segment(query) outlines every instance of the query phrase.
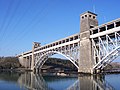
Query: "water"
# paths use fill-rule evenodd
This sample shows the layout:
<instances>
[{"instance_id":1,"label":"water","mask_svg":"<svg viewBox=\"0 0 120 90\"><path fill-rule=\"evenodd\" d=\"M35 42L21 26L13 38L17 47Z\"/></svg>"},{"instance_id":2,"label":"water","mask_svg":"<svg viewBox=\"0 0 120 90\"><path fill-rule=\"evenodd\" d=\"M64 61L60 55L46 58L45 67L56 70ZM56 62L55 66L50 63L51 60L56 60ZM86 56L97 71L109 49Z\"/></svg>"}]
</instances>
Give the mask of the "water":
<instances>
[{"instance_id":1,"label":"water","mask_svg":"<svg viewBox=\"0 0 120 90\"><path fill-rule=\"evenodd\" d=\"M43 76L40 74L34 74L31 72L20 73L10 72L0 72L0 90L120 90L120 74L111 74L103 76L99 75L100 76L83 76L83 75L78 77L74 77L56 76Z\"/></svg>"}]
</instances>

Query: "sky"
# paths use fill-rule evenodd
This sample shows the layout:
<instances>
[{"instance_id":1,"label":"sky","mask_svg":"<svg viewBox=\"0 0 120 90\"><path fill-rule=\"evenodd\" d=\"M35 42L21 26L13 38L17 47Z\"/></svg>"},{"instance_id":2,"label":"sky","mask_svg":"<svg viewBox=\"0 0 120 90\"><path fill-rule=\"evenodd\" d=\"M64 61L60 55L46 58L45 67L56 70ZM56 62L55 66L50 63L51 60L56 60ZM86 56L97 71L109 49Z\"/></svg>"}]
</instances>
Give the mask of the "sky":
<instances>
[{"instance_id":1,"label":"sky","mask_svg":"<svg viewBox=\"0 0 120 90\"><path fill-rule=\"evenodd\" d=\"M60 39L80 32L80 14L85 12L88 11L94 12L98 15L97 20L98 18L99 25L110 21L116 19L120 17L119 6L120 0L0 0L0 56L14 56L21 53L32 49L32 43L35 42L40 42L42 46L43 45Z\"/></svg>"}]
</instances>

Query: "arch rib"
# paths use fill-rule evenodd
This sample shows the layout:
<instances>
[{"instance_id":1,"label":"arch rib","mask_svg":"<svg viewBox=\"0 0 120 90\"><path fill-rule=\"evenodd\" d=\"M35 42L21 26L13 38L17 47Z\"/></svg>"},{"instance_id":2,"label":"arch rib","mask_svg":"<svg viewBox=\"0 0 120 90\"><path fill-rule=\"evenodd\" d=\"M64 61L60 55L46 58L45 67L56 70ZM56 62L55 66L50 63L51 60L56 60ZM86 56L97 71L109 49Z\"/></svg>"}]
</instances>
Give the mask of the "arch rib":
<instances>
[{"instance_id":1,"label":"arch rib","mask_svg":"<svg viewBox=\"0 0 120 90\"><path fill-rule=\"evenodd\" d=\"M112 60L116 58L115 56L119 57L117 56L119 56L119 52L120 46L119 46L117 47L110 52L104 57L103 56L102 60L97 63L93 68L94 69L98 69L102 67L103 65L103 67L110 63L112 61L114 61ZM112 57L113 59L111 59ZM115 58L113 58L113 57L114 57ZM108 63L107 64L107 62L108 62Z\"/></svg>"},{"instance_id":2,"label":"arch rib","mask_svg":"<svg viewBox=\"0 0 120 90\"><path fill-rule=\"evenodd\" d=\"M37 60L37 62L34 67L35 68L40 66L38 65L42 65L39 67L43 67L42 66L46 61L47 58L46 57L52 56L54 54L59 54L63 56L72 62L77 68L78 69L79 68L78 63L79 62L74 62L77 60L74 60L71 56L67 55L64 54L56 51L49 51L47 52L40 57L39 56L39 60ZM45 60L45 58L46 58L46 59Z\"/></svg>"}]
</instances>

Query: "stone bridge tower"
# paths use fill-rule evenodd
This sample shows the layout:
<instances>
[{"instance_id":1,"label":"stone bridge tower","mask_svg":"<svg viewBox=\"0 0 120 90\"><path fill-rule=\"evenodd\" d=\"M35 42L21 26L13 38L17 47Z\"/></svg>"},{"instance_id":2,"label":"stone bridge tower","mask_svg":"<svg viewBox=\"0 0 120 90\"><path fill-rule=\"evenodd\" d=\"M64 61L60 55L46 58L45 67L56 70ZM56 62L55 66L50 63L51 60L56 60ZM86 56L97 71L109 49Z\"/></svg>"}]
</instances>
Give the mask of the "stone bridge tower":
<instances>
[{"instance_id":1,"label":"stone bridge tower","mask_svg":"<svg viewBox=\"0 0 120 90\"><path fill-rule=\"evenodd\" d=\"M93 27L98 26L98 22L96 18L97 16L97 15L91 12L88 11L80 15L80 57L79 64L79 68L78 72L85 73L91 73L92 75L93 71L93 67L94 63L93 57L92 53L93 55L92 50L92 44L90 38L90 28L95 28Z\"/></svg>"}]
</instances>

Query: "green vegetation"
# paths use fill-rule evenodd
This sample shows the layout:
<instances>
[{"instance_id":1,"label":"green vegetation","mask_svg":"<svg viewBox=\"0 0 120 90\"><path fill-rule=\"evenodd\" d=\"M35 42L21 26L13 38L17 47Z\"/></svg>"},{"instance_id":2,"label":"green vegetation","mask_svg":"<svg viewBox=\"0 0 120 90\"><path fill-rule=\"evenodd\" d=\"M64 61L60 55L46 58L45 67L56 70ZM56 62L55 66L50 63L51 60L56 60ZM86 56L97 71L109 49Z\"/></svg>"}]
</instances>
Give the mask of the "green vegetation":
<instances>
[{"instance_id":1,"label":"green vegetation","mask_svg":"<svg viewBox=\"0 0 120 90\"><path fill-rule=\"evenodd\" d=\"M21 66L17 57L0 57L0 69L12 69L19 68Z\"/></svg>"},{"instance_id":2,"label":"green vegetation","mask_svg":"<svg viewBox=\"0 0 120 90\"><path fill-rule=\"evenodd\" d=\"M70 70L77 70L77 67L76 69L75 65L72 64L69 60L57 58L48 58L47 63L46 61L43 67L43 68L50 67L47 69L52 69L59 68L65 70L65 69Z\"/></svg>"},{"instance_id":3,"label":"green vegetation","mask_svg":"<svg viewBox=\"0 0 120 90\"><path fill-rule=\"evenodd\" d=\"M105 70L113 70L120 69L120 62L113 62L109 64L105 67Z\"/></svg>"},{"instance_id":4,"label":"green vegetation","mask_svg":"<svg viewBox=\"0 0 120 90\"><path fill-rule=\"evenodd\" d=\"M45 63L42 68L44 69L53 70L56 68L58 68L62 70L62 69L65 70L74 70L72 71L76 70L77 72L77 68L68 60L57 58L48 58L48 59ZM0 69L15 69L23 67L21 66L17 57L0 57ZM120 63L118 62L112 62L111 64L107 65L107 68L106 66L105 70L109 70L120 69Z\"/></svg>"},{"instance_id":5,"label":"green vegetation","mask_svg":"<svg viewBox=\"0 0 120 90\"><path fill-rule=\"evenodd\" d=\"M46 61L43 67L43 68L52 69L57 68L66 69L77 70L77 68L68 60L57 58L48 58L47 63ZM13 69L20 68L23 66L21 66L17 57L0 57L0 69Z\"/></svg>"}]
</instances>

